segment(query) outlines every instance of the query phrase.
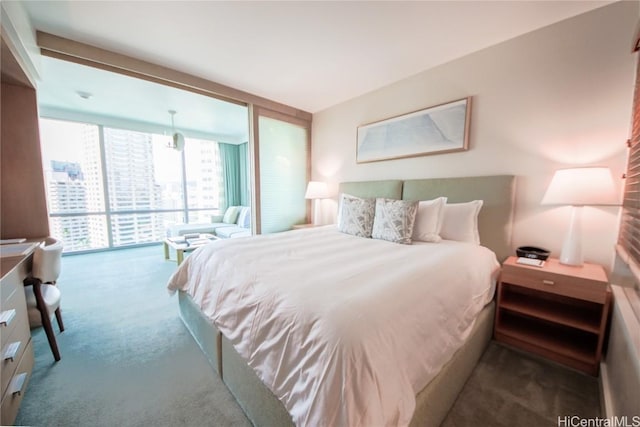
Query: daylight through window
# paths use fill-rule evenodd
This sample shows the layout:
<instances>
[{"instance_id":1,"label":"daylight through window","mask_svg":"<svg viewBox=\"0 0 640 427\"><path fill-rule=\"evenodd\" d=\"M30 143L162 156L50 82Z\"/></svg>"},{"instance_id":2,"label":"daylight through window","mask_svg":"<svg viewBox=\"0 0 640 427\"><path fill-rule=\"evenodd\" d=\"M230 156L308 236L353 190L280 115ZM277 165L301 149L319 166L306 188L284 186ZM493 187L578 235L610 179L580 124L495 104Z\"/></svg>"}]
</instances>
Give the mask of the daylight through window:
<instances>
[{"instance_id":1,"label":"daylight through window","mask_svg":"<svg viewBox=\"0 0 640 427\"><path fill-rule=\"evenodd\" d=\"M64 239L66 252L72 252L141 244L162 241L167 226L177 223L209 221L212 214L224 207L224 189L219 149L217 141L187 138L183 152L167 147L168 136L83 123L46 119L40 120L43 161L49 210L51 235Z\"/></svg>"}]
</instances>

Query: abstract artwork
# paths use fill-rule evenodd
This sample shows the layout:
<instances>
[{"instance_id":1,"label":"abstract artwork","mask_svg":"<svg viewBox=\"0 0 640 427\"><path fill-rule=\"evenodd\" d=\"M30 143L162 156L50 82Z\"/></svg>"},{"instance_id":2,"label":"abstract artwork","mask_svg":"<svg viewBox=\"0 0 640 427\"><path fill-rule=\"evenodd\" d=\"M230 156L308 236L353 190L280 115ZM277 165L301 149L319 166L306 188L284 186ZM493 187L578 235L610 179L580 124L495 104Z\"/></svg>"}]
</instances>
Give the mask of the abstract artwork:
<instances>
[{"instance_id":1,"label":"abstract artwork","mask_svg":"<svg viewBox=\"0 0 640 427\"><path fill-rule=\"evenodd\" d=\"M467 150L470 119L471 97L454 101L373 123L357 127L357 140L356 161L360 163L444 153Z\"/></svg>"}]
</instances>

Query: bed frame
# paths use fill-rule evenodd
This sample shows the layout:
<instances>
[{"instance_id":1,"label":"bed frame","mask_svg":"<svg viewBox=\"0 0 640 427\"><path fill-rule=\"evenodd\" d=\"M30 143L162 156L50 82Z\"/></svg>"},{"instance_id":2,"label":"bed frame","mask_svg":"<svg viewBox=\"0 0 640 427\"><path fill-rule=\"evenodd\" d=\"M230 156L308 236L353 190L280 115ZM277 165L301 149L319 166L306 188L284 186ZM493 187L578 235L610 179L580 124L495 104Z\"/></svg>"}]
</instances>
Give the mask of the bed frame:
<instances>
[{"instance_id":1,"label":"bed frame","mask_svg":"<svg viewBox=\"0 0 640 427\"><path fill-rule=\"evenodd\" d=\"M495 176L410 180L392 180L342 183L339 191L361 197L381 197L410 200L426 200L447 195L449 204L480 199L484 201L479 217L479 229L482 244L493 250L502 262L511 252L511 236L515 177ZM293 426L293 421L284 406L262 382L253 370L234 349L232 345L203 314L187 293L179 291L179 306L181 318L214 369L221 377L238 402L253 425L261 427L274 426ZM471 333L463 345L430 383L416 395L416 408L410 426L437 426L441 424L485 349L492 336L495 305L493 301L481 311Z\"/></svg>"}]
</instances>

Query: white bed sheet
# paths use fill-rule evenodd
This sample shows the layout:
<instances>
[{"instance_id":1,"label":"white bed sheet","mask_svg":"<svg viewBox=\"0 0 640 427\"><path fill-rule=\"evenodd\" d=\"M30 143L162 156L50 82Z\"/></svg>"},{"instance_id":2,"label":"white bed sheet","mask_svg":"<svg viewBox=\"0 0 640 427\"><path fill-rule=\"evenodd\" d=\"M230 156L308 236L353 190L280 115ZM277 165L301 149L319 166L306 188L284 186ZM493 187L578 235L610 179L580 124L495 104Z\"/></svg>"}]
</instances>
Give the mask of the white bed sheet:
<instances>
[{"instance_id":1,"label":"white bed sheet","mask_svg":"<svg viewBox=\"0 0 640 427\"><path fill-rule=\"evenodd\" d=\"M168 289L187 291L205 314L229 340L267 386L283 403L298 426L401 426L409 424L415 407L415 395L434 377L460 346L469 333L476 315L492 299L499 267L494 252L473 244L448 241L408 245L351 236L338 232L335 225L246 238L219 240L197 250L183 262L169 282Z\"/></svg>"}]
</instances>

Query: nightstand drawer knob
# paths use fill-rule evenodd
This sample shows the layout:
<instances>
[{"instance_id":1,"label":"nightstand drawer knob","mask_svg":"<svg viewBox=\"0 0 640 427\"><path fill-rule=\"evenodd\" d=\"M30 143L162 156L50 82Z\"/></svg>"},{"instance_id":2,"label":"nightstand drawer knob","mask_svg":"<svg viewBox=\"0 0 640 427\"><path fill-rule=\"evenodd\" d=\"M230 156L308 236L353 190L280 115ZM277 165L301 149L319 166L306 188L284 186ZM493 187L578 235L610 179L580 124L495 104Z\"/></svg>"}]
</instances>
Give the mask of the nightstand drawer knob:
<instances>
[{"instance_id":1,"label":"nightstand drawer knob","mask_svg":"<svg viewBox=\"0 0 640 427\"><path fill-rule=\"evenodd\" d=\"M551 280L544 280L541 282L545 285L547 285L551 286L555 284L555 282Z\"/></svg>"}]
</instances>

